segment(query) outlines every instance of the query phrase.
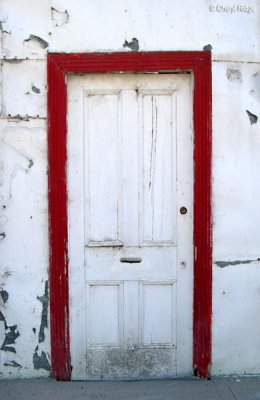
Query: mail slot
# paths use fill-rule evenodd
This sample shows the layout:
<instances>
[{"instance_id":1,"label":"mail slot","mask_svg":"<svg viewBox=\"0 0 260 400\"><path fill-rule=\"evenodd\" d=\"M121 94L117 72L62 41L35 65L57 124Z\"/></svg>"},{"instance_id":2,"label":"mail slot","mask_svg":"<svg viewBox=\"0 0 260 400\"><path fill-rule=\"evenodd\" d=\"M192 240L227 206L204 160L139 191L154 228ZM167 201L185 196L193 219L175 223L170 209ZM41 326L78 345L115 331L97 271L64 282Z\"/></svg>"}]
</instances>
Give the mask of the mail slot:
<instances>
[{"instance_id":1,"label":"mail slot","mask_svg":"<svg viewBox=\"0 0 260 400\"><path fill-rule=\"evenodd\" d=\"M141 263L142 259L143 258L137 257L122 257L121 259L120 257L120 262L125 263Z\"/></svg>"}]
</instances>

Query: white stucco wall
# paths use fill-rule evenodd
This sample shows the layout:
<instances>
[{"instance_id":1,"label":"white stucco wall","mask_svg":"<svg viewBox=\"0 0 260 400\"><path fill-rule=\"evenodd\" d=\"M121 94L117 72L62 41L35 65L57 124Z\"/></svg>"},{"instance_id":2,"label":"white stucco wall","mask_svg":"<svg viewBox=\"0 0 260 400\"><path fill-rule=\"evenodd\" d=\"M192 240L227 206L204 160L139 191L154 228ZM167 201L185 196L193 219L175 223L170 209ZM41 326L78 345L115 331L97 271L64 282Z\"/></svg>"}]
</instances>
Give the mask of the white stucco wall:
<instances>
[{"instance_id":1,"label":"white stucco wall","mask_svg":"<svg viewBox=\"0 0 260 400\"><path fill-rule=\"evenodd\" d=\"M0 377L28 377L49 375L50 349L49 329L46 324L48 297L48 234L47 196L46 57L48 51L68 52L129 51L123 44L137 37L141 51L172 50L202 50L205 45L212 45L213 73L213 242L213 345L212 374L245 374L260 373L260 233L260 187L258 183L260 167L260 134L259 123L260 86L259 1L248 0L246 9L243 2L235 2L237 8L232 11L233 3L205 0L180 2L176 0L122 0L98 1L40 0L36 2L29 0L1 0L1 54L0 179L0 310ZM246 110L257 116L259 120L252 125Z\"/></svg>"}]
</instances>

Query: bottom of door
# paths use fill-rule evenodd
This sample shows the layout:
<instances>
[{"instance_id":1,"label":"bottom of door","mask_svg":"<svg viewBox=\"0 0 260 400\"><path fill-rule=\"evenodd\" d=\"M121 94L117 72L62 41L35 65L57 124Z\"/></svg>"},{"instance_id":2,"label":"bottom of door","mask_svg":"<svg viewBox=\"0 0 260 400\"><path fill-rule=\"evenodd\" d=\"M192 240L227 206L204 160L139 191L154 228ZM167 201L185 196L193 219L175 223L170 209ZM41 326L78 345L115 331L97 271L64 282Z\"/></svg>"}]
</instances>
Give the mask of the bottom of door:
<instances>
[{"instance_id":1,"label":"bottom of door","mask_svg":"<svg viewBox=\"0 0 260 400\"><path fill-rule=\"evenodd\" d=\"M176 359L175 354L176 350L168 348L162 349L163 348L121 349L116 348L112 349L101 349L97 350L96 348L87 352L87 379L92 380L127 379L169 378L176 376Z\"/></svg>"}]
</instances>

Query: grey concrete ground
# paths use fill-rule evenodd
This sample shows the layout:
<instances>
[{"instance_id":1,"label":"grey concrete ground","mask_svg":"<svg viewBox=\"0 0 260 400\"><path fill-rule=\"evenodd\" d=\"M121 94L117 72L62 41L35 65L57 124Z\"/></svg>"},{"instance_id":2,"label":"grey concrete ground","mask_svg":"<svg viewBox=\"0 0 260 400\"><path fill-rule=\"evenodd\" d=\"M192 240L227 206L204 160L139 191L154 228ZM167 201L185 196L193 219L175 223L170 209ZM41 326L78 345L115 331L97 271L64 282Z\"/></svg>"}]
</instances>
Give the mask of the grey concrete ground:
<instances>
[{"instance_id":1,"label":"grey concrete ground","mask_svg":"<svg viewBox=\"0 0 260 400\"><path fill-rule=\"evenodd\" d=\"M260 400L260 377L249 377L247 378L218 378L202 381L198 379L182 379L159 381L112 382L58 382L48 379L16 380L0 380L0 399L3 400L55 400L80 399L115 400L119 399L130 400L206 400Z\"/></svg>"}]
</instances>

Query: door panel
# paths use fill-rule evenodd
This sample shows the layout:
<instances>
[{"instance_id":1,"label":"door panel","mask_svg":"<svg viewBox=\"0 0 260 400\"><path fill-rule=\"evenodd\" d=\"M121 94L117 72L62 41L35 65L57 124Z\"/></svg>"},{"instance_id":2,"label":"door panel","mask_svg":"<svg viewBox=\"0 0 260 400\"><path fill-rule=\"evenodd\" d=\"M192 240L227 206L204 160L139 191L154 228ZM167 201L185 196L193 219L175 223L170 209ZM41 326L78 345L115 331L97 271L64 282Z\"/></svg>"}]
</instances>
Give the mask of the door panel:
<instances>
[{"instance_id":1,"label":"door panel","mask_svg":"<svg viewBox=\"0 0 260 400\"><path fill-rule=\"evenodd\" d=\"M175 342L175 329L174 325L175 311L175 282L167 282L165 283L145 283L141 285L141 300L142 344L145 346L162 345L166 346L167 345L172 346Z\"/></svg>"},{"instance_id":2,"label":"door panel","mask_svg":"<svg viewBox=\"0 0 260 400\"><path fill-rule=\"evenodd\" d=\"M93 91L85 93L85 104L84 115L86 127L86 150L88 157L85 167L87 190L87 206L88 206L86 222L87 244L90 246L119 244L122 232L121 225L121 212L122 208L121 193L121 188L122 184L120 171L119 132L120 128L118 125L119 118L120 92L106 91L108 92Z\"/></svg>"},{"instance_id":3,"label":"door panel","mask_svg":"<svg viewBox=\"0 0 260 400\"><path fill-rule=\"evenodd\" d=\"M176 144L175 142L176 136L172 130L176 122L173 117L176 106L175 102L176 98L173 91L151 91L149 92L141 92L141 138L140 181L141 185L140 190L140 244L174 244L176 231L176 217L175 213L176 207Z\"/></svg>"},{"instance_id":4,"label":"door panel","mask_svg":"<svg viewBox=\"0 0 260 400\"><path fill-rule=\"evenodd\" d=\"M193 156L191 122L191 93L192 85L190 75L124 74L100 75L70 76L68 84L68 164L70 304L72 375L73 379L90 379L156 377L171 376L190 372L192 367L192 287L193 265L192 251L193 221ZM187 215L181 215L179 210L182 205L188 209Z\"/></svg>"}]
</instances>

